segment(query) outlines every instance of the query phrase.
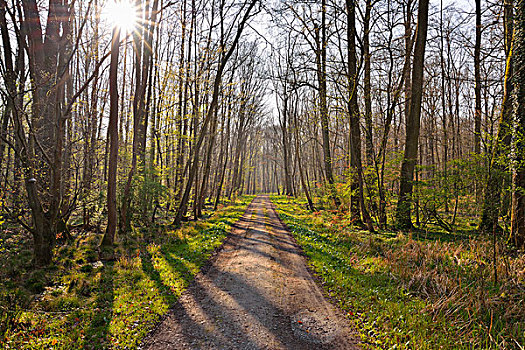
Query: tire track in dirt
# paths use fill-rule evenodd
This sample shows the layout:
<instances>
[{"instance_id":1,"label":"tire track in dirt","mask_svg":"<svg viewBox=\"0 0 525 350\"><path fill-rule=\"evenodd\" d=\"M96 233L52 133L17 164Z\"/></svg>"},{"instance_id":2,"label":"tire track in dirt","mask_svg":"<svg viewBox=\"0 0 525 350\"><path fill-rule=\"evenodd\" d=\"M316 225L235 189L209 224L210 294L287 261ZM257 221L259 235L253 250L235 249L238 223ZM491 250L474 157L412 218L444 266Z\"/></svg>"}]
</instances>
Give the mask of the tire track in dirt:
<instances>
[{"instance_id":1,"label":"tire track in dirt","mask_svg":"<svg viewBox=\"0 0 525 350\"><path fill-rule=\"evenodd\" d=\"M170 312L143 342L142 349L296 349L359 349L355 334L347 321L334 306L327 301L307 270L304 258L290 235L279 220L271 202L267 196L258 196L250 205L243 216L234 227L223 248L211 262L208 269L198 275Z\"/></svg>"}]
</instances>

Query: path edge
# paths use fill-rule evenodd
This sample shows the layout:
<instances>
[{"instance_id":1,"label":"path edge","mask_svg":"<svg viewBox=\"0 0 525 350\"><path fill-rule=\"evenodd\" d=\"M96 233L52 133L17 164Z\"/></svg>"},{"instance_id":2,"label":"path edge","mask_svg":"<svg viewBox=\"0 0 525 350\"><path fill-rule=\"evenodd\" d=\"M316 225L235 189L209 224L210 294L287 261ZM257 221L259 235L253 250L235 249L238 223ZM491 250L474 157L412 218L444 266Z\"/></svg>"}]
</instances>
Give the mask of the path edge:
<instances>
[{"instance_id":1,"label":"path edge","mask_svg":"<svg viewBox=\"0 0 525 350\"><path fill-rule=\"evenodd\" d=\"M245 216L253 203L258 196L254 196L248 204L244 212L231 226L230 230L221 244L212 251L210 256L199 270L198 274L195 274L192 280L187 287L182 290L181 294L168 309L155 323L151 330L142 338L138 347L136 348L139 350L144 348L151 344L151 341L148 341L158 330L162 323L171 315L183 294L195 284L196 277L200 274L204 274L208 272L221 251L223 250L225 245L235 238L232 234L234 230L239 228L238 225L239 221Z\"/></svg>"},{"instance_id":2,"label":"path edge","mask_svg":"<svg viewBox=\"0 0 525 350\"><path fill-rule=\"evenodd\" d=\"M305 260L305 264L307 271L315 283L319 288L323 296L341 315L349 324L355 334L356 345L360 347L360 344L362 344L362 339L360 338L360 334L355 323L355 321L350 318L348 312L343 309L340 304L340 300L335 297L336 296L329 295L322 282L322 278L312 268L309 263L309 259L303 248L297 241L290 229L288 225L282 220L277 211L275 203L271 200L270 196L268 196L272 209L280 223L285 228L286 232L290 237L292 241L297 248L300 254Z\"/></svg>"}]
</instances>

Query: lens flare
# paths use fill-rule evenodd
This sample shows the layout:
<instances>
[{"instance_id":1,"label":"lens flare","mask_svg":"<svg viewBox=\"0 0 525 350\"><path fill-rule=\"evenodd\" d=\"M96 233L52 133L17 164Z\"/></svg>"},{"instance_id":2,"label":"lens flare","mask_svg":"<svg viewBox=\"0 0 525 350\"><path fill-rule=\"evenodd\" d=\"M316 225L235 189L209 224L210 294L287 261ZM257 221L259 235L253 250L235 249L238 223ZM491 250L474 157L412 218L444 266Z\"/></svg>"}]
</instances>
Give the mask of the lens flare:
<instances>
[{"instance_id":1,"label":"lens flare","mask_svg":"<svg viewBox=\"0 0 525 350\"><path fill-rule=\"evenodd\" d=\"M132 32L136 27L138 19L137 12L135 5L131 1L125 0L109 0L104 9L103 14L106 20L111 24L121 29L123 32L128 33Z\"/></svg>"}]
</instances>

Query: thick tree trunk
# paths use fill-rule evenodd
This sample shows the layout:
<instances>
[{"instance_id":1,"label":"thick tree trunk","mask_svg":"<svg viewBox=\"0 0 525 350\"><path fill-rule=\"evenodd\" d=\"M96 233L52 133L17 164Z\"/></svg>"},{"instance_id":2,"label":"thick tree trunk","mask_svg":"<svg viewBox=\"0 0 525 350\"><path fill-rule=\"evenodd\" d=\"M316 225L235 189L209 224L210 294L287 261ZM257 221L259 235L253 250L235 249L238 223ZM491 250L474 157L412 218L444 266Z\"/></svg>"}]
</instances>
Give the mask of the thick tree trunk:
<instances>
[{"instance_id":1,"label":"thick tree trunk","mask_svg":"<svg viewBox=\"0 0 525 350\"><path fill-rule=\"evenodd\" d=\"M41 21L42 14L35 0L22 1L24 17L22 24L28 42L23 43L29 58L29 69L32 85L32 107L30 120L31 134L26 138L26 130L18 114L13 120L17 143L22 148L18 150L24 171L28 196L28 203L32 210L33 224L32 230L35 250L35 263L41 265L50 263L58 222L64 218L63 207L63 153L66 119L63 109L65 98L65 86L69 69L69 57L72 42L70 22L71 18L70 5L67 1L61 2L50 2L46 15L48 20L43 28Z\"/></svg>"},{"instance_id":2,"label":"thick tree trunk","mask_svg":"<svg viewBox=\"0 0 525 350\"><path fill-rule=\"evenodd\" d=\"M406 125L406 138L404 155L401 167L399 195L396 212L396 219L399 227L405 229L409 229L413 227L411 219L411 209L413 186L413 178L415 165L417 160L419 131L420 129L420 119L422 95L423 77L424 60L428 22L428 16L429 0L420 0L418 11L418 23L414 54L414 59L412 75L410 111Z\"/></svg>"},{"instance_id":3,"label":"thick tree trunk","mask_svg":"<svg viewBox=\"0 0 525 350\"><path fill-rule=\"evenodd\" d=\"M525 0L517 0L516 3L514 38L512 50L514 67L513 86L515 99L514 102L514 112L515 128L513 132L515 157L514 161L515 167L513 177L512 208L511 209L511 239L516 246L520 248L525 248L525 173L525 140L523 139L525 134Z\"/></svg>"},{"instance_id":4,"label":"thick tree trunk","mask_svg":"<svg viewBox=\"0 0 525 350\"><path fill-rule=\"evenodd\" d=\"M501 231L498 222L501 200L502 185L506 167L505 160L501 159L505 151L509 147L511 140L512 114L512 79L513 73L512 50L513 22L513 0L505 0L504 6L505 24L505 49L507 58L504 85L504 93L497 136L493 148L492 160L485 189L482 215L478 230L490 233L494 231Z\"/></svg>"},{"instance_id":5,"label":"thick tree trunk","mask_svg":"<svg viewBox=\"0 0 525 350\"><path fill-rule=\"evenodd\" d=\"M412 22L413 8L414 0L407 0L405 7L404 5L405 15L404 30L405 52L405 62L410 68L410 64L412 61L412 51L411 49L413 45L412 34ZM405 122L409 119L411 96L411 69L403 70L404 77L405 89L404 110ZM400 121L399 125L403 124Z\"/></svg>"}]
</instances>

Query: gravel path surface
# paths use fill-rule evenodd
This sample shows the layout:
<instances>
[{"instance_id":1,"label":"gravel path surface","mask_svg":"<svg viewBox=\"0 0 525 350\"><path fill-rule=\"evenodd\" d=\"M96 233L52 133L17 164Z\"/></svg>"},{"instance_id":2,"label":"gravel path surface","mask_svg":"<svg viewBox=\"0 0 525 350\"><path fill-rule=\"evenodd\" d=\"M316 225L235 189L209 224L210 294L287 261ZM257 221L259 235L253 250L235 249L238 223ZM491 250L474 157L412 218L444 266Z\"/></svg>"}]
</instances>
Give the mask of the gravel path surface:
<instances>
[{"instance_id":1,"label":"gravel path surface","mask_svg":"<svg viewBox=\"0 0 525 350\"><path fill-rule=\"evenodd\" d=\"M355 333L338 310L325 299L307 269L299 249L278 218L268 197L259 195L250 205L241 219L236 225L220 252L203 273L199 274L168 315L144 341L141 349L355 349L359 348Z\"/></svg>"}]
</instances>

